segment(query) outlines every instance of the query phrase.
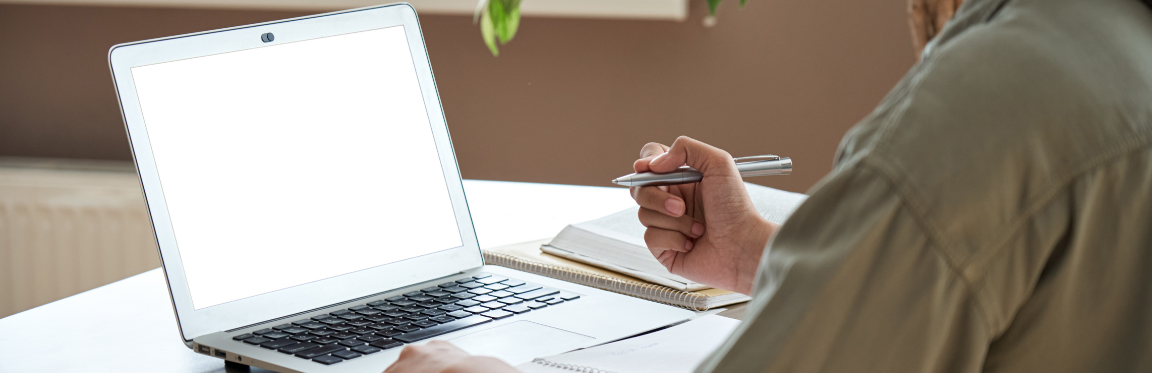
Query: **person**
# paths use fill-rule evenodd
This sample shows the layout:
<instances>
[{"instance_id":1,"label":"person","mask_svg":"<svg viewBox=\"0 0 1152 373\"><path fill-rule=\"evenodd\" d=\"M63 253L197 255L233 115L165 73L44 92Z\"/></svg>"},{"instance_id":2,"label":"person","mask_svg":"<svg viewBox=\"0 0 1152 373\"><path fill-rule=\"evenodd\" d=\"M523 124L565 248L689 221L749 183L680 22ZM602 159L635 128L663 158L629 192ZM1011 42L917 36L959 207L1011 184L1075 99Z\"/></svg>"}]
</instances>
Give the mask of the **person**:
<instances>
[{"instance_id":1,"label":"person","mask_svg":"<svg viewBox=\"0 0 1152 373\"><path fill-rule=\"evenodd\" d=\"M767 222L755 212L729 153L684 136L669 145L647 144L634 170L664 172L687 164L705 175L697 184L633 189L651 253L673 273L713 286L753 295L743 322L727 342L696 369L702 372L1152 372L1152 133L1152 12L1147 1L1123 0L944 0L913 8L914 35L924 48L921 58L878 107L843 138L832 172L811 189L810 196L781 227ZM470 356L443 342L405 349L392 371L514 372L498 361Z\"/></svg>"}]
</instances>

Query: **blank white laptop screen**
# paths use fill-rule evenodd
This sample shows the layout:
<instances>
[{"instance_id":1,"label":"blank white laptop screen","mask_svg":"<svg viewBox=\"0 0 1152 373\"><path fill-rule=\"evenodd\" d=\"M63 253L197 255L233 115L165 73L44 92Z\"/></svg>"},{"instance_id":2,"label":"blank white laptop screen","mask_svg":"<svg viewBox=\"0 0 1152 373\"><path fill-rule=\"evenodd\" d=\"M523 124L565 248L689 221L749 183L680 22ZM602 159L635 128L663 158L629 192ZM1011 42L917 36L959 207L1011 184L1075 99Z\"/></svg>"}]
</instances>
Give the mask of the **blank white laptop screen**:
<instances>
[{"instance_id":1,"label":"blank white laptop screen","mask_svg":"<svg viewBox=\"0 0 1152 373\"><path fill-rule=\"evenodd\" d=\"M196 310L460 246L462 243L403 26L387 28L131 68L175 238Z\"/></svg>"}]
</instances>

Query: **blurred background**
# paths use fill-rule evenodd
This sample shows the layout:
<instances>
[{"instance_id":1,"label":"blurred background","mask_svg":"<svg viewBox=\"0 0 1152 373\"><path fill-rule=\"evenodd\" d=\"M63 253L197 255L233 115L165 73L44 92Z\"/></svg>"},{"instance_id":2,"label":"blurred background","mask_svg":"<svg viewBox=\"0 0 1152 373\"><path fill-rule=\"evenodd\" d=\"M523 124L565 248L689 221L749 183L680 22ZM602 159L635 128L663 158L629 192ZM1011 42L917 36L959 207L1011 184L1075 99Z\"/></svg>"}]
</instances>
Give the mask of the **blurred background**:
<instances>
[{"instance_id":1,"label":"blurred background","mask_svg":"<svg viewBox=\"0 0 1152 373\"><path fill-rule=\"evenodd\" d=\"M669 143L679 135L688 135L742 156L770 153L792 157L797 165L793 175L749 180L779 189L804 192L829 171L840 137L867 114L915 61L907 25L905 0L862 0L829 2L802 0L750 0L742 10L736 0L721 3L714 27L706 26L707 6L705 0L523 0L524 17L515 39L493 58L473 21L474 0L414 0L463 176L472 179L610 186L609 180L629 172L641 146L650 141ZM0 318L158 267L155 245L135 174L107 62L107 51L113 44L274 20L373 4L370 0L0 0Z\"/></svg>"}]
</instances>

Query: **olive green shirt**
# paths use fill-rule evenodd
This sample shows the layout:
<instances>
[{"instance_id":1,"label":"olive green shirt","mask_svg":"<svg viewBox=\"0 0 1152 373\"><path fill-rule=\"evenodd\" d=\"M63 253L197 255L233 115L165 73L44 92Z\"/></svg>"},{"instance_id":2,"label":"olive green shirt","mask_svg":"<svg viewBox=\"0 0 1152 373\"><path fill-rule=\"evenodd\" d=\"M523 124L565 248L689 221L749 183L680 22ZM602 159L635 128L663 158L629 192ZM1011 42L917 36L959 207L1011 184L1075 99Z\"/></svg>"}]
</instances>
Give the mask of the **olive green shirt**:
<instances>
[{"instance_id":1,"label":"olive green shirt","mask_svg":"<svg viewBox=\"0 0 1152 373\"><path fill-rule=\"evenodd\" d=\"M1152 372L1152 11L1138 0L967 0L918 63L870 115L849 132L841 145L834 171L813 188L808 199L782 227L766 250L745 321L727 342L697 369L705 372Z\"/></svg>"}]
</instances>

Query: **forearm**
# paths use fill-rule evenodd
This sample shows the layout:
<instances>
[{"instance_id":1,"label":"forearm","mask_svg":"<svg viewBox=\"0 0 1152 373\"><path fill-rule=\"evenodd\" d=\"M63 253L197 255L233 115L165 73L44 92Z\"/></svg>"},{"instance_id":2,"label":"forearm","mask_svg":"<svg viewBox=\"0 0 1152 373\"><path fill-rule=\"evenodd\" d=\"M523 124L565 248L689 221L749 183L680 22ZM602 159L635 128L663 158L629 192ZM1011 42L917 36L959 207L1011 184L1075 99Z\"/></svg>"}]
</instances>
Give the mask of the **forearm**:
<instances>
[{"instance_id":1,"label":"forearm","mask_svg":"<svg viewBox=\"0 0 1152 373\"><path fill-rule=\"evenodd\" d=\"M484 356L471 356L455 363L444 369L441 373L519 373L519 371L501 360L492 357Z\"/></svg>"},{"instance_id":2,"label":"forearm","mask_svg":"<svg viewBox=\"0 0 1152 373\"><path fill-rule=\"evenodd\" d=\"M779 224L773 223L761 218L755 226L749 228L749 239L747 239L740 249L741 257L737 264L736 288L731 290L751 296L753 284L755 283L762 257L767 250L767 244L780 228Z\"/></svg>"}]
</instances>

